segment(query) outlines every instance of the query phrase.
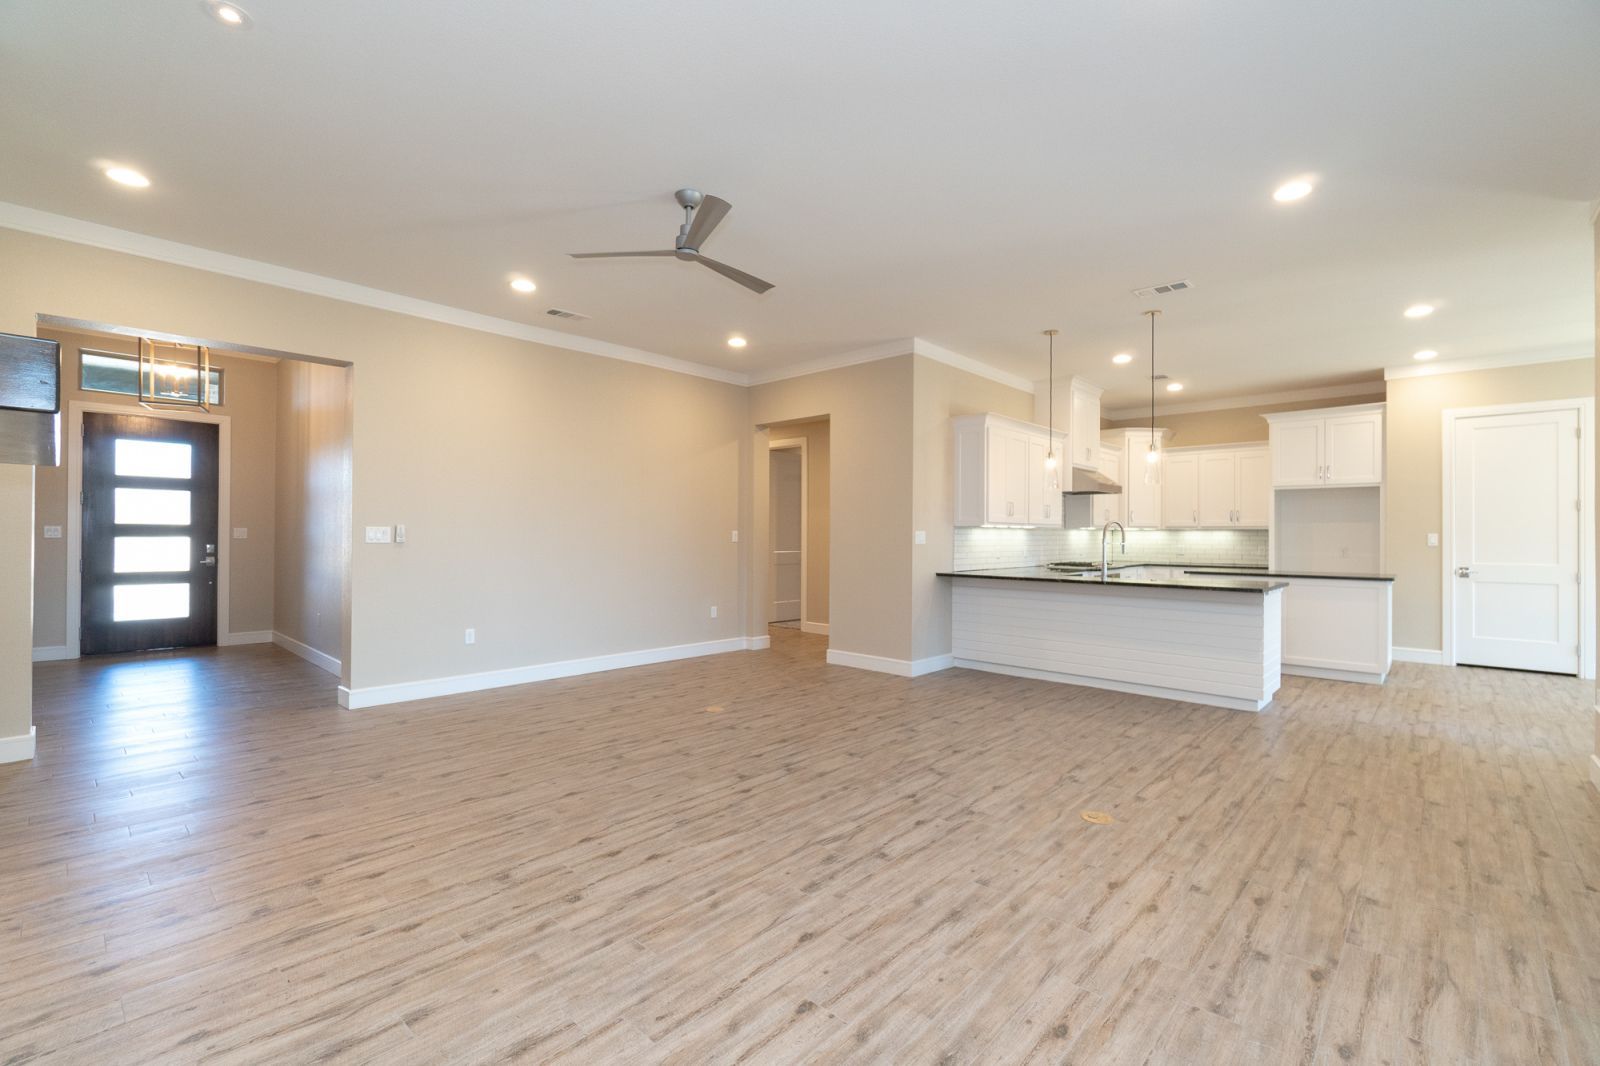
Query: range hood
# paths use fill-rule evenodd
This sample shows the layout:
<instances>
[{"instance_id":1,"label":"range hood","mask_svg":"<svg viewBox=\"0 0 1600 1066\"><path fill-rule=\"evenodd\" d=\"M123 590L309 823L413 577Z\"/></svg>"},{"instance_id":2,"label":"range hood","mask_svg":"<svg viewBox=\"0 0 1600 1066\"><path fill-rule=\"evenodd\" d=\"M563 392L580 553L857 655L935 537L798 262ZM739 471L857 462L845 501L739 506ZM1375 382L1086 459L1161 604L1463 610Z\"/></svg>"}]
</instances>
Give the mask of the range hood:
<instances>
[{"instance_id":1,"label":"range hood","mask_svg":"<svg viewBox=\"0 0 1600 1066\"><path fill-rule=\"evenodd\" d=\"M0 463L42 466L60 465L60 427L61 367L59 342L34 337L0 334Z\"/></svg>"},{"instance_id":2,"label":"range hood","mask_svg":"<svg viewBox=\"0 0 1600 1066\"><path fill-rule=\"evenodd\" d=\"M1071 480L1062 490L1063 495L1117 494L1123 492L1122 487L1097 471L1073 466L1067 469Z\"/></svg>"}]
</instances>

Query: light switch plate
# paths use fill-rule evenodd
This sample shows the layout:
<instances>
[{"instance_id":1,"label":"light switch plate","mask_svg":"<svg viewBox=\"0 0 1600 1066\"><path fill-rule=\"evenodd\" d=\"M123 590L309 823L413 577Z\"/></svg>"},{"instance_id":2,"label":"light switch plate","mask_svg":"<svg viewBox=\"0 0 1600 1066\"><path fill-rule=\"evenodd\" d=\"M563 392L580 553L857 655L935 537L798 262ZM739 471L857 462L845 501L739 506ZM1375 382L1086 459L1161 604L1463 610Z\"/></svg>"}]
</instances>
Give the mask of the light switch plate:
<instances>
[{"instance_id":1,"label":"light switch plate","mask_svg":"<svg viewBox=\"0 0 1600 1066\"><path fill-rule=\"evenodd\" d=\"M1440 535L1437 533L1429 533L1427 536L1427 547L1439 547L1440 543Z\"/></svg>"},{"instance_id":2,"label":"light switch plate","mask_svg":"<svg viewBox=\"0 0 1600 1066\"><path fill-rule=\"evenodd\" d=\"M234 527L232 530L232 537L236 540L243 540L248 539L248 529L245 527Z\"/></svg>"},{"instance_id":3,"label":"light switch plate","mask_svg":"<svg viewBox=\"0 0 1600 1066\"><path fill-rule=\"evenodd\" d=\"M394 528L394 541L397 545L406 543L406 529L404 524L397 524Z\"/></svg>"},{"instance_id":4,"label":"light switch plate","mask_svg":"<svg viewBox=\"0 0 1600 1066\"><path fill-rule=\"evenodd\" d=\"M44 539L62 539L62 527L58 525L47 525L43 527L43 535Z\"/></svg>"},{"instance_id":5,"label":"light switch plate","mask_svg":"<svg viewBox=\"0 0 1600 1066\"><path fill-rule=\"evenodd\" d=\"M732 530L731 533L731 542L737 543L739 539L739 534L738 530Z\"/></svg>"},{"instance_id":6,"label":"light switch plate","mask_svg":"<svg viewBox=\"0 0 1600 1066\"><path fill-rule=\"evenodd\" d=\"M927 542L927 536L926 531L920 530L914 531L914 543L918 545L925 545Z\"/></svg>"},{"instance_id":7,"label":"light switch plate","mask_svg":"<svg viewBox=\"0 0 1600 1066\"><path fill-rule=\"evenodd\" d=\"M392 528L387 526L366 526L365 531L365 542L371 544L387 544L392 542Z\"/></svg>"}]
</instances>

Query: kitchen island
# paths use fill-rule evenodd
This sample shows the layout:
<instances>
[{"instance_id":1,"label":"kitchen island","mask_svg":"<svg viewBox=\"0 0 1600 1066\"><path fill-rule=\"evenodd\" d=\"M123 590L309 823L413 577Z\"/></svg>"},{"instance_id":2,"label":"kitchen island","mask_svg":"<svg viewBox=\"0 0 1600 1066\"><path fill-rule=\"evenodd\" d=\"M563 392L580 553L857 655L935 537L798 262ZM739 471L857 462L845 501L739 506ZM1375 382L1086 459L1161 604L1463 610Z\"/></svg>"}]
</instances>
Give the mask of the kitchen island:
<instances>
[{"instance_id":1,"label":"kitchen island","mask_svg":"<svg viewBox=\"0 0 1600 1066\"><path fill-rule=\"evenodd\" d=\"M954 666L1257 712L1268 706L1280 685L1283 581L1266 578L1185 574L1161 567L1126 568L1110 573L1065 573L1042 566L939 573L952 583L953 648Z\"/></svg>"}]
</instances>

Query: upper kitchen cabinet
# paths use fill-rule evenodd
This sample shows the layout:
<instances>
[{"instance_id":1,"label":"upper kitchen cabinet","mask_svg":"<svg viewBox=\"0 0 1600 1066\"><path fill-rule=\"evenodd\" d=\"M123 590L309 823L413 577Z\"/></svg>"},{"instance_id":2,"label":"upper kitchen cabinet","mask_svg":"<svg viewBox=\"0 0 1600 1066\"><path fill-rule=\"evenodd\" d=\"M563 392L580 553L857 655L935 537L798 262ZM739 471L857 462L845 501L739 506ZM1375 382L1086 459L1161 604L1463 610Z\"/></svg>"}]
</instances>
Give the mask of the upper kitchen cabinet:
<instances>
[{"instance_id":1,"label":"upper kitchen cabinet","mask_svg":"<svg viewBox=\"0 0 1600 1066\"><path fill-rule=\"evenodd\" d=\"M1151 429L1120 429L1102 433L1102 444L1116 449L1120 457L1120 514L1112 516L1129 528L1160 528L1163 524L1162 493L1163 488L1160 477L1148 477L1150 464L1146 461L1151 441ZM1155 431L1158 447L1168 434L1168 430L1159 427Z\"/></svg>"},{"instance_id":2,"label":"upper kitchen cabinet","mask_svg":"<svg viewBox=\"0 0 1600 1066\"><path fill-rule=\"evenodd\" d=\"M1049 485L1045 462L1050 437L1045 428L994 414L961 416L953 419L956 526L1031 526L1060 524L1061 490Z\"/></svg>"},{"instance_id":3,"label":"upper kitchen cabinet","mask_svg":"<svg viewBox=\"0 0 1600 1066\"><path fill-rule=\"evenodd\" d=\"M1162 524L1165 528L1190 528L1200 526L1200 457L1196 453L1169 451L1162 458L1161 498Z\"/></svg>"},{"instance_id":4,"label":"upper kitchen cabinet","mask_svg":"<svg viewBox=\"0 0 1600 1066\"><path fill-rule=\"evenodd\" d=\"M1196 449L1191 454L1195 462L1194 478L1196 498L1193 502L1195 525L1207 528L1266 528L1269 524L1271 508L1271 490L1269 453L1266 447L1238 447L1234 448ZM1166 458L1169 465L1183 458L1186 453L1170 449Z\"/></svg>"},{"instance_id":5,"label":"upper kitchen cabinet","mask_svg":"<svg viewBox=\"0 0 1600 1066\"><path fill-rule=\"evenodd\" d=\"M1384 462L1384 405L1380 403L1328 409L1288 412L1263 416L1269 423L1272 486L1278 489L1377 485L1382 483Z\"/></svg>"},{"instance_id":6,"label":"upper kitchen cabinet","mask_svg":"<svg viewBox=\"0 0 1600 1066\"><path fill-rule=\"evenodd\" d=\"M1101 438L1101 402L1102 388L1078 376L1056 378L1054 391L1055 415L1053 422L1058 442L1065 438L1064 452L1072 465L1089 469L1098 469ZM1035 421L1047 425L1051 423L1049 382L1036 386L1035 403Z\"/></svg>"}]
</instances>

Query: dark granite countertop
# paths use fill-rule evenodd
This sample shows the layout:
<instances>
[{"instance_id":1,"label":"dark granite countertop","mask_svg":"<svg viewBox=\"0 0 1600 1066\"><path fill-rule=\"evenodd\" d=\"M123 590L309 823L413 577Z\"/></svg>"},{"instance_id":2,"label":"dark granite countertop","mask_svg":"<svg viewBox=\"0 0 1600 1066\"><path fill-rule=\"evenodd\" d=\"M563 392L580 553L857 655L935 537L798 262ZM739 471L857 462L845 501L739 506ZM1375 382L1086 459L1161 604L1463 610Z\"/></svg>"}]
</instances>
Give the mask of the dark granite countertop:
<instances>
[{"instance_id":1,"label":"dark granite countertop","mask_svg":"<svg viewBox=\"0 0 1600 1066\"><path fill-rule=\"evenodd\" d=\"M1255 593L1260 594L1287 587L1287 583L1280 580L1229 579L1224 577L1176 577L1168 576L1122 577L1113 572L1111 577L1103 582L1098 572L1084 573L1064 573L1041 566L945 572L937 573L942 577L1032 581L1071 585L1101 585L1134 589L1147 588Z\"/></svg>"},{"instance_id":2,"label":"dark granite countertop","mask_svg":"<svg viewBox=\"0 0 1600 1066\"><path fill-rule=\"evenodd\" d=\"M1269 579L1276 578L1290 579L1294 578L1311 579L1379 581L1390 582L1396 580L1393 574L1334 572L1274 569L1240 566L1242 567L1183 567L1183 573L1201 575L1239 575L1258 576Z\"/></svg>"}]
</instances>

